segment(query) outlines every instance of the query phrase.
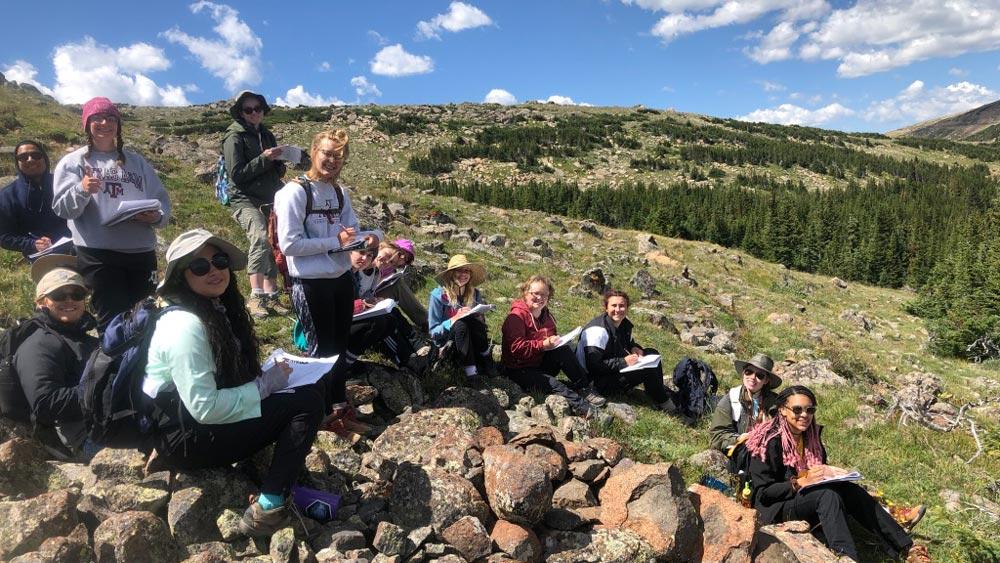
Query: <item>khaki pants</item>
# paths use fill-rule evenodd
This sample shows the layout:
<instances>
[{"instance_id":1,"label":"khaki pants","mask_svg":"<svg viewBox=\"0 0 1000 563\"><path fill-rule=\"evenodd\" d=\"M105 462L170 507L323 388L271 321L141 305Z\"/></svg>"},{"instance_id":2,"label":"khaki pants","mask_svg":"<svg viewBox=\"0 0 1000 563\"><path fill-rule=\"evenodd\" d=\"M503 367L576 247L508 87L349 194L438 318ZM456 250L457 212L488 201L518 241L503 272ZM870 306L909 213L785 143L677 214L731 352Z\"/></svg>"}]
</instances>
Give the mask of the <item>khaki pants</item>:
<instances>
[{"instance_id":1,"label":"khaki pants","mask_svg":"<svg viewBox=\"0 0 1000 563\"><path fill-rule=\"evenodd\" d=\"M250 243L248 251L248 259L247 274L261 274L270 279L275 279L279 272L267 237L267 218L260 209L249 203L233 204L234 209L232 215L234 219L244 230Z\"/></svg>"}]
</instances>

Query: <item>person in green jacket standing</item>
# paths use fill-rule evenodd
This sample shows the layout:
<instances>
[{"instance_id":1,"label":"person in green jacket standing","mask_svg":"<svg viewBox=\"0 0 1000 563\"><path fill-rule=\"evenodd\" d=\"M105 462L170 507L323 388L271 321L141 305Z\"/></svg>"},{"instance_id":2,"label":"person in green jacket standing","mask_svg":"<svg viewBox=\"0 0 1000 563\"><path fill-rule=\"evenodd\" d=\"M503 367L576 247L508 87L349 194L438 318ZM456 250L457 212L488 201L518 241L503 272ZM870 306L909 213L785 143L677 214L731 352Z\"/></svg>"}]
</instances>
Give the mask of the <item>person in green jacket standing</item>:
<instances>
[{"instance_id":1,"label":"person in green jacket standing","mask_svg":"<svg viewBox=\"0 0 1000 563\"><path fill-rule=\"evenodd\" d=\"M263 117L271 110L263 95L247 90L238 94L229 110L235 121L225 132L223 144L226 171L230 179L229 194L233 217L246 233L250 244L248 252L249 261L247 269L252 292L247 307L254 318L263 318L271 314L285 315L290 311L279 303L278 268L267 237L267 218L276 193L283 185L285 166L280 159L282 152L272 132L262 124Z\"/></svg>"}]
</instances>

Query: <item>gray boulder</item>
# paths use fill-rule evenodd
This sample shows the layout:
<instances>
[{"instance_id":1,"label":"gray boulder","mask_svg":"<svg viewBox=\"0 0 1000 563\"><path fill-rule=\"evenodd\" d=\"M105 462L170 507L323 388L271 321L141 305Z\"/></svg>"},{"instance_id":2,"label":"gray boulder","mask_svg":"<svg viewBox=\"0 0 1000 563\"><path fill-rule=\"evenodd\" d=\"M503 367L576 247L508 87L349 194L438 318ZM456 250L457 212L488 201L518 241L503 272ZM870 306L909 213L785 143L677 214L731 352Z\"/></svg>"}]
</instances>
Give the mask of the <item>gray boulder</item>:
<instances>
[{"instance_id":1,"label":"gray boulder","mask_svg":"<svg viewBox=\"0 0 1000 563\"><path fill-rule=\"evenodd\" d=\"M97 563L128 563L144 561L152 561L168 563L178 561L178 550L166 523L151 513L138 511L132 511L114 515L102 523L94 532L94 549Z\"/></svg>"},{"instance_id":2,"label":"gray boulder","mask_svg":"<svg viewBox=\"0 0 1000 563\"><path fill-rule=\"evenodd\" d=\"M462 517L468 515L474 516L483 521L488 521L490 510L472 483L461 477L446 471L434 469L427 470L411 463L403 463L397 471L389 501L390 513L395 523L406 528L415 528L430 526L439 531L449 526Z\"/></svg>"}]
</instances>

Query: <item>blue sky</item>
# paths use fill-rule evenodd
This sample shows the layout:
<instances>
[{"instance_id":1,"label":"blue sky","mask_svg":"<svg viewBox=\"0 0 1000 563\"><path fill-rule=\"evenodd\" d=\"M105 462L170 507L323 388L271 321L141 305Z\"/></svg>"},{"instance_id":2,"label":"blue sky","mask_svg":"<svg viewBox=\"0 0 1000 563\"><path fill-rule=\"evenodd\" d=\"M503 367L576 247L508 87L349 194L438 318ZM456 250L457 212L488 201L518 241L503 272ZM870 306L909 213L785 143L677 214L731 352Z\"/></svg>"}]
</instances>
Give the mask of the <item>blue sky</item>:
<instances>
[{"instance_id":1,"label":"blue sky","mask_svg":"<svg viewBox=\"0 0 1000 563\"><path fill-rule=\"evenodd\" d=\"M98 95L137 105L189 105L229 98L241 89L253 89L277 104L433 104L488 101L507 104L538 100L602 106L644 106L742 119L860 131L884 131L986 104L1000 98L1000 0L864 0L852 3L821 0L575 0L364 1L300 0L293 3L255 2L142 2L107 0L96 3L17 3L8 10L0 68L9 80L31 83L65 103L79 103Z\"/></svg>"}]
</instances>

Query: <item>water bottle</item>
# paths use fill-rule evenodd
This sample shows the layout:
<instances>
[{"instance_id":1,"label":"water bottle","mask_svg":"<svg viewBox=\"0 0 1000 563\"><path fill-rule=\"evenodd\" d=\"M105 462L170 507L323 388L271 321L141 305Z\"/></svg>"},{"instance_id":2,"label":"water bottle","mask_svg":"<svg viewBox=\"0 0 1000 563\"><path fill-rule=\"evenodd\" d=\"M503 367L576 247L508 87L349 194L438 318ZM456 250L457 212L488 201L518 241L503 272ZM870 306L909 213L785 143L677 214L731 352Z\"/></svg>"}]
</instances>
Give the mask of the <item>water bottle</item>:
<instances>
[{"instance_id":1,"label":"water bottle","mask_svg":"<svg viewBox=\"0 0 1000 563\"><path fill-rule=\"evenodd\" d=\"M717 490L728 496L734 496L734 491L727 485L718 479L710 475L704 475L701 480L701 484L709 488Z\"/></svg>"}]
</instances>

